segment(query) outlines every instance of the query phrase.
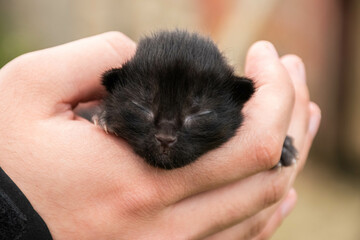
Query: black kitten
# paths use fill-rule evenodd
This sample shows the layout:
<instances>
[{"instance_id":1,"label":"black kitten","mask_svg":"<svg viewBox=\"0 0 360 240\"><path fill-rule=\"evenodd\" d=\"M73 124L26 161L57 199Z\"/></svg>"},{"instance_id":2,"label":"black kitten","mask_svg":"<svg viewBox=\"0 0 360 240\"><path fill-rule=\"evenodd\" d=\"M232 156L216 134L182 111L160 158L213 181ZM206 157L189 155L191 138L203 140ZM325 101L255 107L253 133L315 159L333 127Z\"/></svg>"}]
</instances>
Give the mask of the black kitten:
<instances>
[{"instance_id":1,"label":"black kitten","mask_svg":"<svg viewBox=\"0 0 360 240\"><path fill-rule=\"evenodd\" d=\"M120 68L107 71L103 76L103 84L109 94L104 100L102 112L94 118L94 122L102 126L105 130L122 137L131 145L135 152L153 166L168 169L182 167L194 161L203 154L221 145L233 137L243 121L242 108L255 91L252 80L244 77L235 76L233 70L226 62L224 58L212 41L196 34L190 34L184 31L160 32L139 42L135 56ZM286 138L280 163L286 166L290 165L295 158L296 150L292 145L291 138Z\"/></svg>"}]
</instances>

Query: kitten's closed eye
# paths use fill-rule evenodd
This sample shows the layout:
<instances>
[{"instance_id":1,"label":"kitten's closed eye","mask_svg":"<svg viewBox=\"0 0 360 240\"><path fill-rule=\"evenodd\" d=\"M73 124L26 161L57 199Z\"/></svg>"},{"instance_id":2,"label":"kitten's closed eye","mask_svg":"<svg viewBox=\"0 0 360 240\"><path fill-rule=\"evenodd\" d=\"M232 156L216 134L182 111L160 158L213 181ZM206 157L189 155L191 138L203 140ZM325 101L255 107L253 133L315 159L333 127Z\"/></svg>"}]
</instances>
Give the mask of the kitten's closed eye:
<instances>
[{"instance_id":1,"label":"kitten's closed eye","mask_svg":"<svg viewBox=\"0 0 360 240\"><path fill-rule=\"evenodd\" d=\"M192 114L186 117L184 121L184 125L187 126L191 125L192 123L193 122L201 118L206 117L208 120L211 116L212 117L216 116L216 113L213 111L209 110L205 110L200 112Z\"/></svg>"},{"instance_id":2,"label":"kitten's closed eye","mask_svg":"<svg viewBox=\"0 0 360 240\"><path fill-rule=\"evenodd\" d=\"M149 109L148 108L143 106L137 102L135 101L131 101L131 103L135 106L145 114L146 114L148 118L153 118L154 116L153 112Z\"/></svg>"}]
</instances>

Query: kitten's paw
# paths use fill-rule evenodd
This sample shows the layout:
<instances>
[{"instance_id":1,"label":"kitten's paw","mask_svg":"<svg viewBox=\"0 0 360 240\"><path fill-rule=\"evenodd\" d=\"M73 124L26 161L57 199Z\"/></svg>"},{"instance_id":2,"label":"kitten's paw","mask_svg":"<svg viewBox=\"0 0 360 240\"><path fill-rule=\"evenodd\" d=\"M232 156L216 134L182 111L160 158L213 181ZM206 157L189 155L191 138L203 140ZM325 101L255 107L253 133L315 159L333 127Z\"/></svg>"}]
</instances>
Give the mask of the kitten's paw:
<instances>
[{"instance_id":1,"label":"kitten's paw","mask_svg":"<svg viewBox=\"0 0 360 240\"><path fill-rule=\"evenodd\" d=\"M93 115L92 118L92 122L93 122L95 126L99 126L107 133L105 134L109 134L110 131L112 133L107 126L105 120L104 121L105 112L101 112L103 113ZM115 135L117 135L116 133Z\"/></svg>"},{"instance_id":2,"label":"kitten's paw","mask_svg":"<svg viewBox=\"0 0 360 240\"><path fill-rule=\"evenodd\" d=\"M296 149L293 145L293 140L290 136L286 136L283 146L281 155L280 160L276 166L273 168L277 168L283 166L290 166L295 163L296 163L297 155L298 153Z\"/></svg>"}]
</instances>

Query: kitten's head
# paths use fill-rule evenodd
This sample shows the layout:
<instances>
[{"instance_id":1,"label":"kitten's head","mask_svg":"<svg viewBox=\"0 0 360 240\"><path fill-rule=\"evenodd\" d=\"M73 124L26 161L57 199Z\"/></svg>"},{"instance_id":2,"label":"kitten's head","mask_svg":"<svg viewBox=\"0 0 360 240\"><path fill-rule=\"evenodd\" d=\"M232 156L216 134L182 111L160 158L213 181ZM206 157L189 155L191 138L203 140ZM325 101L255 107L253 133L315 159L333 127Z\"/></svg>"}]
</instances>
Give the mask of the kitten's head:
<instances>
[{"instance_id":1,"label":"kitten's head","mask_svg":"<svg viewBox=\"0 0 360 240\"><path fill-rule=\"evenodd\" d=\"M113 69L105 73L103 77L103 83L109 93L104 102L104 114L103 118L109 130L124 138L131 145L135 152L141 156L150 164L157 167L168 169L182 167L192 162L204 153L221 145L234 135L242 120L241 110L245 102L250 98L254 91L253 83L249 79L235 76L216 47L210 40L183 32L164 32L147 39L140 41L135 57L119 69Z\"/></svg>"}]
</instances>

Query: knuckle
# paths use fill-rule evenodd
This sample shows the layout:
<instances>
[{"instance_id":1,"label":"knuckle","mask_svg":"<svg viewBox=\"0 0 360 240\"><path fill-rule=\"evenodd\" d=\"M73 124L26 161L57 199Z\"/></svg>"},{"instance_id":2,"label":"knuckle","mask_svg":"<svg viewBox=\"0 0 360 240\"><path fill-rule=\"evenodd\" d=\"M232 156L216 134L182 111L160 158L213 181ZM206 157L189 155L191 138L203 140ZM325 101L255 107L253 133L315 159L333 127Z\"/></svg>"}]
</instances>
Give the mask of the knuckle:
<instances>
[{"instance_id":1,"label":"knuckle","mask_svg":"<svg viewBox=\"0 0 360 240\"><path fill-rule=\"evenodd\" d=\"M312 116L317 116L317 118L321 119L321 110L319 106L315 103L314 102L310 102L309 105L309 109L311 117Z\"/></svg>"},{"instance_id":2,"label":"knuckle","mask_svg":"<svg viewBox=\"0 0 360 240\"><path fill-rule=\"evenodd\" d=\"M272 103L273 101L273 106L277 106L277 109L287 110L288 109L293 109L295 103L296 97L296 92L295 87L290 78L289 76L287 81L282 81L280 86L279 84L275 86L276 95L272 95L271 98Z\"/></svg>"},{"instance_id":3,"label":"knuckle","mask_svg":"<svg viewBox=\"0 0 360 240\"><path fill-rule=\"evenodd\" d=\"M211 228L216 229L225 229L229 226L234 224L234 223L238 222L239 218L241 215L241 210L238 205L232 204L221 205L221 210L216 211L222 214L218 215L212 215L211 218L212 225Z\"/></svg>"},{"instance_id":4,"label":"knuckle","mask_svg":"<svg viewBox=\"0 0 360 240\"><path fill-rule=\"evenodd\" d=\"M1 73L6 76L13 78L11 79L17 81L15 80L19 79L19 76L23 75L28 71L29 71L30 63L32 62L34 53L27 53L17 57L8 63L1 69Z\"/></svg>"},{"instance_id":5,"label":"knuckle","mask_svg":"<svg viewBox=\"0 0 360 240\"><path fill-rule=\"evenodd\" d=\"M117 40L119 41L123 40L127 38L126 35L121 32L117 31L109 31L102 34L106 37L104 38Z\"/></svg>"},{"instance_id":6,"label":"knuckle","mask_svg":"<svg viewBox=\"0 0 360 240\"><path fill-rule=\"evenodd\" d=\"M249 228L246 237L243 239L252 239L256 236L257 236L262 232L266 225L266 221L262 220L260 221L258 221L251 226Z\"/></svg>"},{"instance_id":7,"label":"knuckle","mask_svg":"<svg viewBox=\"0 0 360 240\"><path fill-rule=\"evenodd\" d=\"M265 194L263 199L264 201L264 206L267 207L272 205L280 201L284 195L286 191L286 184L283 184L285 183L281 181L281 178L274 181L270 182L268 187L267 188L264 193Z\"/></svg>"},{"instance_id":8,"label":"knuckle","mask_svg":"<svg viewBox=\"0 0 360 240\"><path fill-rule=\"evenodd\" d=\"M270 239L271 237L274 233L275 229L270 228L272 229L267 228L267 226L265 225L263 230L259 233L257 234L259 235L256 235L254 240L256 239L257 240L263 240ZM277 227L279 227L280 223L279 224Z\"/></svg>"},{"instance_id":9,"label":"knuckle","mask_svg":"<svg viewBox=\"0 0 360 240\"><path fill-rule=\"evenodd\" d=\"M44 70L48 60L45 55L43 50L39 50L32 52L26 53L17 57L4 66L1 70L2 79L8 84L12 85L18 89L26 89L30 86L34 87L35 86L40 86L49 80L42 76L44 75Z\"/></svg>"},{"instance_id":10,"label":"knuckle","mask_svg":"<svg viewBox=\"0 0 360 240\"><path fill-rule=\"evenodd\" d=\"M299 89L296 93L296 101L301 103L304 104L308 104L310 102L310 98L308 89L305 87L301 89Z\"/></svg>"},{"instance_id":11,"label":"knuckle","mask_svg":"<svg viewBox=\"0 0 360 240\"><path fill-rule=\"evenodd\" d=\"M321 116L321 110L319 106L315 103L313 102L311 102L311 112L319 116Z\"/></svg>"},{"instance_id":12,"label":"knuckle","mask_svg":"<svg viewBox=\"0 0 360 240\"><path fill-rule=\"evenodd\" d=\"M124 34L120 32L116 31L110 31L112 32L107 32L102 35L103 36L105 40L118 55L124 58L130 58L134 52L136 47L136 44L129 38Z\"/></svg>"},{"instance_id":13,"label":"knuckle","mask_svg":"<svg viewBox=\"0 0 360 240\"><path fill-rule=\"evenodd\" d=\"M138 186L130 190L123 194L123 200L122 202L126 204L126 210L129 214L139 216L139 215L148 214L152 213L162 207L162 201L160 197L160 194L156 187L148 187L148 185L144 185L142 186Z\"/></svg>"},{"instance_id":14,"label":"knuckle","mask_svg":"<svg viewBox=\"0 0 360 240\"><path fill-rule=\"evenodd\" d=\"M4 86L8 89L16 89L16 94L20 95L20 93L24 95L30 94L27 89L31 86L32 89L35 89L35 86L41 86L41 77L35 78L37 77L30 77L36 75L41 76L40 70L35 66L38 62L39 58L39 52L30 52L32 53L27 53L16 58L11 61L3 67L0 71L1 81ZM15 92L9 92L9 94L15 94Z\"/></svg>"},{"instance_id":15,"label":"knuckle","mask_svg":"<svg viewBox=\"0 0 360 240\"><path fill-rule=\"evenodd\" d=\"M284 110L288 109L292 109L295 103L296 98L295 89L294 85L289 81L282 83L281 88L280 86L276 86L276 95L272 95L271 98L272 103L273 101L273 105L279 107L276 109L284 109Z\"/></svg>"},{"instance_id":16,"label":"knuckle","mask_svg":"<svg viewBox=\"0 0 360 240\"><path fill-rule=\"evenodd\" d=\"M281 79L278 81L274 81L273 86L275 90L276 88L277 94L272 96L273 97L272 101L273 101L277 104L283 104L285 103L290 104L294 104L295 100L295 93L296 93L294 84L286 70L280 71L277 69L272 71L274 72L272 74L273 78Z\"/></svg>"},{"instance_id":17,"label":"knuckle","mask_svg":"<svg viewBox=\"0 0 360 240\"><path fill-rule=\"evenodd\" d=\"M268 134L267 136L264 136L262 140L258 142L256 152L256 158L258 162L258 163L263 169L267 169L271 168L277 164L280 159L282 148L283 142L278 139L273 135Z\"/></svg>"},{"instance_id":18,"label":"knuckle","mask_svg":"<svg viewBox=\"0 0 360 240\"><path fill-rule=\"evenodd\" d=\"M292 105L290 106L293 106L295 102L296 98L296 92L295 87L290 78L289 81L288 80L285 88L283 88L284 92L284 97L288 103Z\"/></svg>"},{"instance_id":19,"label":"knuckle","mask_svg":"<svg viewBox=\"0 0 360 240\"><path fill-rule=\"evenodd\" d=\"M225 207L225 211L224 211L226 218L222 218L225 219L229 219L225 221L226 220L220 221L222 220L218 220L219 226L225 226L229 224L229 220L231 222L236 222L238 220L240 213L239 205L235 204L229 204Z\"/></svg>"}]
</instances>

